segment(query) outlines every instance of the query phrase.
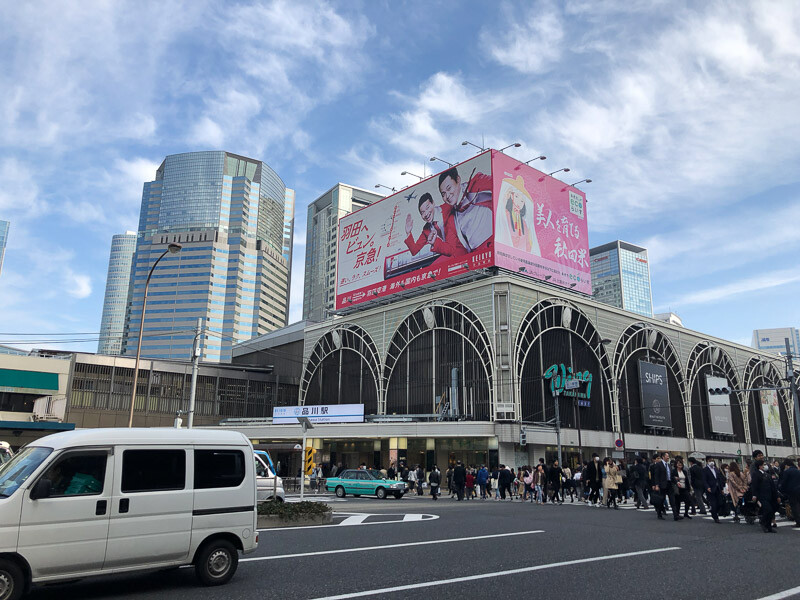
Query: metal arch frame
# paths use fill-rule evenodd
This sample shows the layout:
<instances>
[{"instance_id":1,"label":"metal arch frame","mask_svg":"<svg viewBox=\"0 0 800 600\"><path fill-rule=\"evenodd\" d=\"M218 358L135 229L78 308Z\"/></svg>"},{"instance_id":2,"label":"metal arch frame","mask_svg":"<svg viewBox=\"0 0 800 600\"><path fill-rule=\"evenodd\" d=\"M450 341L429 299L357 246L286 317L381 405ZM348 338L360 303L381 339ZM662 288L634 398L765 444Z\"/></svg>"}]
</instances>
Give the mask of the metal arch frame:
<instances>
[{"instance_id":1,"label":"metal arch frame","mask_svg":"<svg viewBox=\"0 0 800 600\"><path fill-rule=\"evenodd\" d=\"M687 363L687 377L688 381L687 394L689 401L689 409L691 414L691 400L693 388L702 369L707 366L717 367L724 371L726 375L730 380L734 390L740 388L741 375L727 351L708 340L696 343L691 349ZM735 392L744 426L745 444L751 444L747 403L742 403L741 392ZM714 350L720 352L719 357L715 363L712 355ZM704 359L704 355L708 356Z\"/></svg>"},{"instance_id":2,"label":"metal arch frame","mask_svg":"<svg viewBox=\"0 0 800 600\"><path fill-rule=\"evenodd\" d=\"M748 362L745 371L745 379L747 389L758 387L756 382L761 378L768 386L780 386L782 379L780 372L772 361L763 358L753 357ZM793 408L788 390L777 390L780 398L782 399L790 429L790 442L794 448L798 446L797 436L793 416ZM762 365L767 365L768 374L758 372Z\"/></svg>"},{"instance_id":3,"label":"metal arch frame","mask_svg":"<svg viewBox=\"0 0 800 600\"><path fill-rule=\"evenodd\" d=\"M461 336L475 351L482 361L487 380L489 394L490 420L494 421L495 409L495 398L493 373L494 369L494 355L490 337L479 317L463 303L453 300L440 299L427 302L418 306L408 313L398 325L392 335L387 346L385 358L383 365L383 380L382 385L384 392L380 400L384 415L386 411L386 402L385 391L389 389L389 384L396 365L403 353L414 340L427 331L440 330L451 331ZM436 319L435 308L444 308L460 316L462 324L468 324L477 335L476 339L483 341L484 347L482 351L470 338L466 331L460 331L434 321L434 327L429 327L419 321L424 319L423 313L426 308L431 309ZM409 335L400 335L404 327Z\"/></svg>"},{"instance_id":4,"label":"metal arch frame","mask_svg":"<svg viewBox=\"0 0 800 600\"><path fill-rule=\"evenodd\" d=\"M673 344L662 331L644 322L637 322L628 326L622 333L617 341L614 352L615 390L619 389L617 383L624 374L627 363L637 351L648 349L661 358L672 372L677 381L682 398L687 434L687 438L693 437L693 423L691 417L691 401L687 396L686 381L683 366ZM634 348L627 349L629 343L636 340L641 335L645 335L644 346L634 344ZM656 341L651 345L649 338L651 333L656 335Z\"/></svg>"},{"instance_id":5,"label":"metal arch frame","mask_svg":"<svg viewBox=\"0 0 800 600\"><path fill-rule=\"evenodd\" d=\"M382 393L380 376L381 366L380 355L374 342L369 334L360 326L353 324L342 324L328 330L317 340L311 353L305 363L301 379L299 404L304 405L306 400L307 392L314 375L324 360L336 351L349 350L358 354L367 364L374 376L377 396L377 410L380 415ZM368 349L371 356L364 355L360 349L352 347L345 343L346 334L352 334L362 341L363 347ZM333 341L333 332L339 332L341 343L338 347Z\"/></svg>"},{"instance_id":6,"label":"metal arch frame","mask_svg":"<svg viewBox=\"0 0 800 600\"><path fill-rule=\"evenodd\" d=\"M561 329L575 334L586 343L600 365L606 384L606 390L611 403L612 427L616 433L620 431L616 388L613 378L613 364L606 350L598 351L602 337L595 326L584 312L572 302L556 297L549 297L541 300L530 309L522 319L514 341L515 371L514 375L516 398L515 405L517 414L522 418L521 402L522 398L521 385L521 375L531 349L536 341L544 334L549 331ZM547 311L562 310L568 308L573 311L569 328L563 326L563 316L557 319L553 315L551 324L545 323L543 328L540 322L541 317L547 320ZM583 324L580 329L573 325L576 314ZM523 342L528 342L524 349ZM587 338L586 332L591 332Z\"/></svg>"}]
</instances>

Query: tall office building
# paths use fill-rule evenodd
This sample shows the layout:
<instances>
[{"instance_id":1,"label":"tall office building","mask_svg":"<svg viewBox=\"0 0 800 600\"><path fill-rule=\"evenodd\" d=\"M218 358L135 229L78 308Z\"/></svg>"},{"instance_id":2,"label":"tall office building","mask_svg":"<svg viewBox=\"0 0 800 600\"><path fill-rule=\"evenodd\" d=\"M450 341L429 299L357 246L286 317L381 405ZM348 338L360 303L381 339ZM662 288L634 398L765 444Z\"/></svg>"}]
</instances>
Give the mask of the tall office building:
<instances>
[{"instance_id":1,"label":"tall office building","mask_svg":"<svg viewBox=\"0 0 800 600\"><path fill-rule=\"evenodd\" d=\"M618 240L590 249L593 296L598 301L642 315L652 317L652 298L647 249L622 241Z\"/></svg>"},{"instance_id":2,"label":"tall office building","mask_svg":"<svg viewBox=\"0 0 800 600\"><path fill-rule=\"evenodd\" d=\"M785 355L785 340L787 337L790 341L790 349L797 365L796 358L800 349L800 332L797 328L789 327L784 328L764 329L757 329L753 331L751 346L762 351L778 354Z\"/></svg>"},{"instance_id":3,"label":"tall office building","mask_svg":"<svg viewBox=\"0 0 800 600\"><path fill-rule=\"evenodd\" d=\"M294 221L295 213L295 191L286 187L285 196L283 239L283 256L287 261L287 266L289 275L287 293L287 315L288 315L291 292L291 278L292 266L293 244Z\"/></svg>"},{"instance_id":4,"label":"tall office building","mask_svg":"<svg viewBox=\"0 0 800 600\"><path fill-rule=\"evenodd\" d=\"M141 353L143 357L189 359L198 318L203 319L207 336L202 345L202 361L230 361L232 345L287 325L289 280L288 260L283 256L287 243L284 232L286 187L279 176L264 162L222 151L206 151L167 156L156 172L155 180L144 184L137 245L131 278L132 288L123 352L128 356L136 353L146 278L151 267L172 242L183 246L178 254L167 254L153 273L149 289Z\"/></svg>"},{"instance_id":5,"label":"tall office building","mask_svg":"<svg viewBox=\"0 0 800 600\"><path fill-rule=\"evenodd\" d=\"M137 233L133 231L128 231L124 234L113 235L112 240L107 275L106 285L100 329L100 336L97 354L118 355L122 353L122 342L125 326L126 309L128 304L132 261L136 247Z\"/></svg>"},{"instance_id":6,"label":"tall office building","mask_svg":"<svg viewBox=\"0 0 800 600\"><path fill-rule=\"evenodd\" d=\"M335 287L338 221L343 216L381 199L382 195L344 184L338 183L319 197L309 205L307 215L304 300L303 298L303 319L307 321L322 321L335 306Z\"/></svg>"},{"instance_id":7,"label":"tall office building","mask_svg":"<svg viewBox=\"0 0 800 600\"><path fill-rule=\"evenodd\" d=\"M8 237L8 233L11 222L0 220L0 273L2 272L3 260Z\"/></svg>"}]
</instances>

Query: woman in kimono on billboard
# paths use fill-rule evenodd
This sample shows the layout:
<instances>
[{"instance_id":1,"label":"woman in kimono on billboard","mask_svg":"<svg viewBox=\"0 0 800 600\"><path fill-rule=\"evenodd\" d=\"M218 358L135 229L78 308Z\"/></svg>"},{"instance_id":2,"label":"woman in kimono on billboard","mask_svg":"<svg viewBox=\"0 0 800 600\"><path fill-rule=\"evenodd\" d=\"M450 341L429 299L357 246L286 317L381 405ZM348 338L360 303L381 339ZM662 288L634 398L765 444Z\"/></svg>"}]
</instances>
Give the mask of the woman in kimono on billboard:
<instances>
[{"instance_id":1,"label":"woman in kimono on billboard","mask_svg":"<svg viewBox=\"0 0 800 600\"><path fill-rule=\"evenodd\" d=\"M531 196L525 188L523 178L519 176L515 179L503 179L500 196L501 202L497 217L497 228L498 242L541 257L540 250L535 230L532 226L534 211Z\"/></svg>"}]
</instances>

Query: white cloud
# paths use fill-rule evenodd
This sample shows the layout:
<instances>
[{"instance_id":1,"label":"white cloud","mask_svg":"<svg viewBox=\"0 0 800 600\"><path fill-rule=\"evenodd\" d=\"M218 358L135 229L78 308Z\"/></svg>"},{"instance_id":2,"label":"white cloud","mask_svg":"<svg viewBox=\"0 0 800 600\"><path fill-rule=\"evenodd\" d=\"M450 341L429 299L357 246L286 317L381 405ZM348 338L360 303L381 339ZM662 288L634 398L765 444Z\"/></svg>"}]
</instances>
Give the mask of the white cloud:
<instances>
[{"instance_id":1,"label":"white cloud","mask_svg":"<svg viewBox=\"0 0 800 600\"><path fill-rule=\"evenodd\" d=\"M0 113L4 126L0 147L74 149L85 144L93 145L114 140L150 140L158 128L152 108L157 99L168 98L173 89L181 84L181 78L170 79L174 54L165 59L170 44L204 20L204 2L178 2L166 3L144 0L136 3L90 2L73 3L66 7L48 3L23 3L0 10L0 25L9 49L4 55L4 68L0 73Z\"/></svg>"},{"instance_id":2,"label":"white cloud","mask_svg":"<svg viewBox=\"0 0 800 600\"><path fill-rule=\"evenodd\" d=\"M238 150L259 157L269 145L279 140L288 140L302 151L310 145L308 135L296 134L304 117L316 106L333 101L351 85L358 84L368 61L364 46L375 30L362 15L349 19L329 5L278 0L267 4L253 3L241 4L219 10L211 20L219 44L229 56L228 76L217 77L205 97L205 107L190 128L188 139L193 143L208 143L220 149L236 143Z\"/></svg>"},{"instance_id":3,"label":"white cloud","mask_svg":"<svg viewBox=\"0 0 800 600\"><path fill-rule=\"evenodd\" d=\"M0 159L0 214L5 219L24 219L30 217L41 217L48 208L47 204L40 196L39 186L32 170L28 165L15 158Z\"/></svg>"},{"instance_id":4,"label":"white cloud","mask_svg":"<svg viewBox=\"0 0 800 600\"><path fill-rule=\"evenodd\" d=\"M66 293L75 298L81 299L86 298L92 294L91 278L87 275L74 272L71 268L67 268L63 274L65 289Z\"/></svg>"},{"instance_id":5,"label":"white cloud","mask_svg":"<svg viewBox=\"0 0 800 600\"><path fill-rule=\"evenodd\" d=\"M483 30L480 37L482 43L494 60L503 65L527 74L542 73L555 68L563 49L564 31L561 17L555 4L551 2L543 2L526 6L517 4L504 3L501 8L505 18L502 23Z\"/></svg>"},{"instance_id":6,"label":"white cloud","mask_svg":"<svg viewBox=\"0 0 800 600\"><path fill-rule=\"evenodd\" d=\"M618 226L620 221L645 220L659 213L678 211L712 201L723 204L761 188L768 177L775 183L788 182L788 176L775 171L775 164L797 163L800 150L794 142L800 134L800 114L795 105L800 89L792 36L784 26L783 33L773 37L775 18L765 18L761 13L784 12L782 16L800 30L800 13L781 4L708 4L696 12L681 13L670 26L664 27L648 38L634 36L631 43L620 35L595 73L581 73L589 83L586 89L571 91L561 108L540 113L530 135L552 147L564 149L573 164L581 164L590 176L597 174L592 196L603 195L593 215L594 224L603 228ZM747 170L748 178L741 177L742 168Z\"/></svg>"},{"instance_id":7,"label":"white cloud","mask_svg":"<svg viewBox=\"0 0 800 600\"><path fill-rule=\"evenodd\" d=\"M742 279L734 282L697 291L687 293L661 305L660 308L668 306L681 308L688 305L701 304L723 301L739 295L781 286L800 281L800 270L793 268L792 269L780 270Z\"/></svg>"},{"instance_id":8,"label":"white cloud","mask_svg":"<svg viewBox=\"0 0 800 600\"><path fill-rule=\"evenodd\" d=\"M797 224L800 220L800 197L786 197L785 205L765 210L756 202L723 215L705 216L689 222L684 228L657 234L636 242L648 248L648 255L652 269L671 279L685 277L687 273L698 274L734 268L738 266L779 256L783 257L800 252L800 239L797 235Z\"/></svg>"}]
</instances>

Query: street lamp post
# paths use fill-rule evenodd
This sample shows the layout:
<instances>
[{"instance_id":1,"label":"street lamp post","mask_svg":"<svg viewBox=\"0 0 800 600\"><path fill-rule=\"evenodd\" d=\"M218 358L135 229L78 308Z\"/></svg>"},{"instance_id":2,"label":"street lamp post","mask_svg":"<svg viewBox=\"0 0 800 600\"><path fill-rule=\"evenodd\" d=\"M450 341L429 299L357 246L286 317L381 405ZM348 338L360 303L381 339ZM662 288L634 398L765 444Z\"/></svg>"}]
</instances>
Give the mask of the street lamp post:
<instances>
[{"instance_id":1,"label":"street lamp post","mask_svg":"<svg viewBox=\"0 0 800 600\"><path fill-rule=\"evenodd\" d=\"M139 369L143 330L144 323L147 304L147 296L150 280L156 267L163 258L168 254L176 254L182 249L182 245L175 243L170 243L167 248L154 263L150 269L147 277L144 291L143 304L139 330L132 389L128 428L133 427L133 418L138 380L138 373Z\"/></svg>"}]
</instances>

